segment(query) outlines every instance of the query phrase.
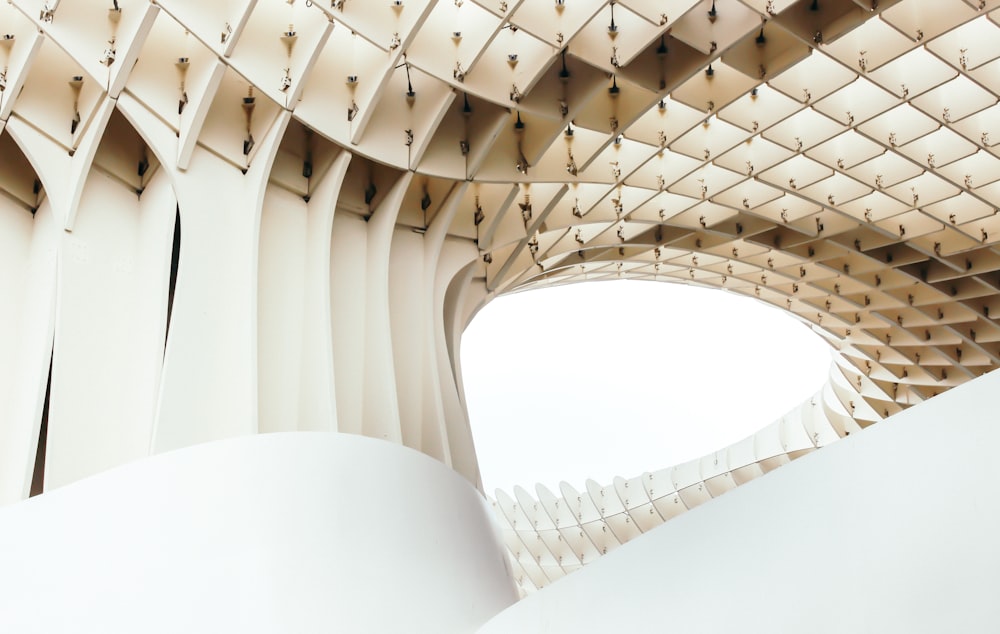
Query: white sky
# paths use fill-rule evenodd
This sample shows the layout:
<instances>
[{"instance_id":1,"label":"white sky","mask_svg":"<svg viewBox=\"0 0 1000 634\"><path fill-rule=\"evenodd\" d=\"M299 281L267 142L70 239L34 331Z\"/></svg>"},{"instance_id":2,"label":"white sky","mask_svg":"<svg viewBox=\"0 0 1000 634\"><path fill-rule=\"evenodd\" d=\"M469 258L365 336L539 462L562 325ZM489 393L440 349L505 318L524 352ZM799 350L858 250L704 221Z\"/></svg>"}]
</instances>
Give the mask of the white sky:
<instances>
[{"instance_id":1,"label":"white sky","mask_svg":"<svg viewBox=\"0 0 1000 634\"><path fill-rule=\"evenodd\" d=\"M617 281L571 285L514 294L497 298L480 312L463 335L461 363L466 396L485 490L491 496L497 487L510 493L517 483L533 494L536 481L556 492L563 479L581 491L588 477L607 485L614 476L632 477L699 457L746 437L801 403L824 384L831 361L829 346L807 326L781 310L733 293L676 284L633 281Z\"/></svg>"}]
</instances>

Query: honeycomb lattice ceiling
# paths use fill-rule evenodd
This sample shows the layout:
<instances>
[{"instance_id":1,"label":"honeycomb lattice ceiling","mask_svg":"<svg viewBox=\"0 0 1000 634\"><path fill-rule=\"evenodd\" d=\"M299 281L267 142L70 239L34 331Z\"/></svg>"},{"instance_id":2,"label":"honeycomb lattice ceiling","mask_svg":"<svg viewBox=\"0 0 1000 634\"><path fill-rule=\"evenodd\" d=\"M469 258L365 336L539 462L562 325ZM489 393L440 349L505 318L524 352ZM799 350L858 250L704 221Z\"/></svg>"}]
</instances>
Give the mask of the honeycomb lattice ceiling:
<instances>
[{"instance_id":1,"label":"honeycomb lattice ceiling","mask_svg":"<svg viewBox=\"0 0 1000 634\"><path fill-rule=\"evenodd\" d=\"M101 118L100 99L127 95L157 114L179 138L178 166L185 169L196 144L243 169L255 161L254 138L262 138L283 109L291 111L301 135L349 150L382 169L417 173L410 186L423 213L400 213L398 223L426 230L448 189L466 186L448 233L453 239L475 241L481 257L472 280L484 302L499 292L589 279L634 278L693 283L750 295L790 311L817 327L842 353L828 387L827 415L839 437L988 371L1000 364L1000 214L1000 0L582 0L462 1L269 0L92 2L15 0L0 7L0 129L16 116L72 153ZM3 195L33 206L39 190L7 178ZM309 197L309 186L276 169L271 182ZM359 206L366 183L356 182L341 204ZM311 156L289 140L281 151L291 157ZM553 544L545 559L561 573L574 567L555 560ZM31 172L12 150L8 170ZM549 579L537 566L527 573L537 586Z\"/></svg>"}]
</instances>

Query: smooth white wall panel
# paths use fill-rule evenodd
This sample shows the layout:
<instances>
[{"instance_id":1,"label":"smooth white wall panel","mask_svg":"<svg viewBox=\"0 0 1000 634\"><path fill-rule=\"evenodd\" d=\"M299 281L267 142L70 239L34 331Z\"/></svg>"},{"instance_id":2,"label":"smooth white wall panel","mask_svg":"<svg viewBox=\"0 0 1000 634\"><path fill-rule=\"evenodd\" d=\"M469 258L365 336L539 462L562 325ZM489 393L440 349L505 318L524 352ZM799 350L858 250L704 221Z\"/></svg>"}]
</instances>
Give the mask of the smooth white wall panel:
<instances>
[{"instance_id":1,"label":"smooth white wall panel","mask_svg":"<svg viewBox=\"0 0 1000 634\"><path fill-rule=\"evenodd\" d=\"M199 445L130 464L0 511L0 631L24 634L93 631L108 633L175 632L393 632L470 633L517 598L488 504L468 482L438 461L399 445L348 434L298 433L259 435Z\"/></svg>"}]
</instances>

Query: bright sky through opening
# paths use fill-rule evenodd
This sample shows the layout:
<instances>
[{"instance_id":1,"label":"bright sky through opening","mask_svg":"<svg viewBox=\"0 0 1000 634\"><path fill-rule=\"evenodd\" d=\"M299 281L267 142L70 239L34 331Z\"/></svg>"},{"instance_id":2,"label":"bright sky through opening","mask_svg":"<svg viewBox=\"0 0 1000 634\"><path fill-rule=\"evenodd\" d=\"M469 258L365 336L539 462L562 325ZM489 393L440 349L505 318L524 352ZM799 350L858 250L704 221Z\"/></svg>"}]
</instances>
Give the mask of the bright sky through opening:
<instances>
[{"instance_id":1,"label":"bright sky through opening","mask_svg":"<svg viewBox=\"0 0 1000 634\"><path fill-rule=\"evenodd\" d=\"M462 375L485 491L491 496L497 487L510 493L516 483L533 493L537 481L557 492L562 479L581 490L588 477L607 485L616 474L627 478L684 462L732 444L785 414L823 387L831 361L829 345L806 325L781 310L740 295L684 285L630 281L570 285L503 296L488 304L467 328L462 341Z\"/></svg>"}]
</instances>

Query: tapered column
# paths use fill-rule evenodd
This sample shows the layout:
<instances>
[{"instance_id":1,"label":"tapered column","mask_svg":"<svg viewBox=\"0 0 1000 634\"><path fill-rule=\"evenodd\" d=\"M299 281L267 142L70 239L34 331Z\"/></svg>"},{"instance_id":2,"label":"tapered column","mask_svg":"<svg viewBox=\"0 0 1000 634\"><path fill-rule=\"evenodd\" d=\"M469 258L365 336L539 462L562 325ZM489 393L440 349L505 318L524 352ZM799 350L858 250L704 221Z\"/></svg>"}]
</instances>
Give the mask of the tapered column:
<instances>
[{"instance_id":1,"label":"tapered column","mask_svg":"<svg viewBox=\"0 0 1000 634\"><path fill-rule=\"evenodd\" d=\"M257 273L259 226L265 186L277 147L290 115L284 111L259 144L255 160L246 173L201 147L195 148L188 171L175 171L182 227L180 262L152 449L157 452L215 439L257 432Z\"/></svg>"},{"instance_id":2,"label":"tapered column","mask_svg":"<svg viewBox=\"0 0 1000 634\"><path fill-rule=\"evenodd\" d=\"M330 240L337 197L351 158L348 152L340 152L307 201L281 187L269 186L263 211L260 241L258 328L258 377L260 408L260 431L337 431L333 350L330 325Z\"/></svg>"},{"instance_id":3,"label":"tapered column","mask_svg":"<svg viewBox=\"0 0 1000 634\"><path fill-rule=\"evenodd\" d=\"M0 506L27 498L30 488L51 356L55 303L57 227L49 204L45 202L33 216L28 210L0 198L0 294L4 299L0 304L0 403L5 404L0 410Z\"/></svg>"}]
</instances>

